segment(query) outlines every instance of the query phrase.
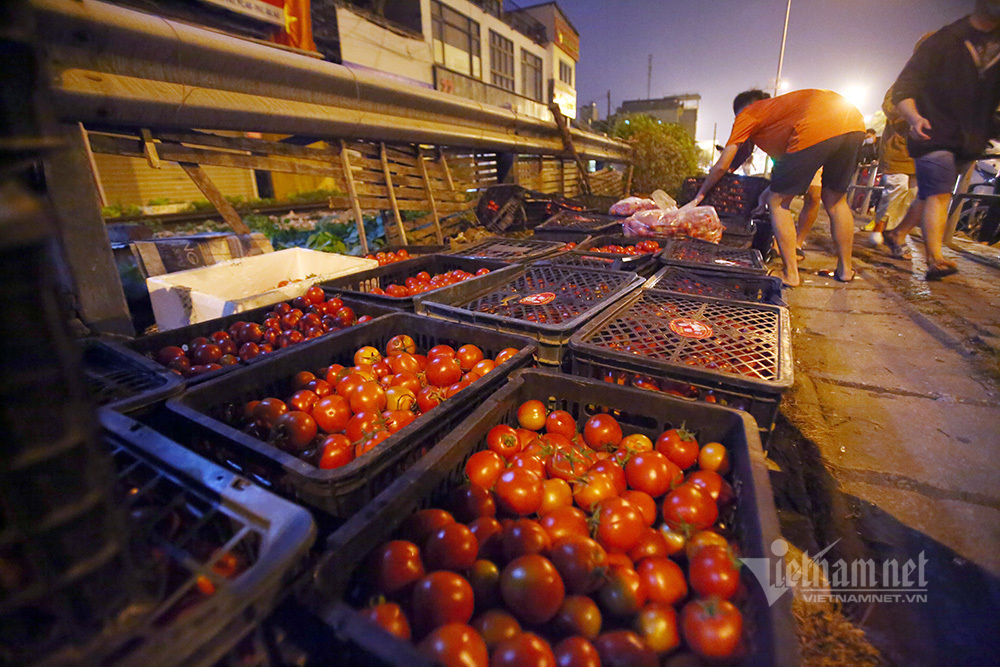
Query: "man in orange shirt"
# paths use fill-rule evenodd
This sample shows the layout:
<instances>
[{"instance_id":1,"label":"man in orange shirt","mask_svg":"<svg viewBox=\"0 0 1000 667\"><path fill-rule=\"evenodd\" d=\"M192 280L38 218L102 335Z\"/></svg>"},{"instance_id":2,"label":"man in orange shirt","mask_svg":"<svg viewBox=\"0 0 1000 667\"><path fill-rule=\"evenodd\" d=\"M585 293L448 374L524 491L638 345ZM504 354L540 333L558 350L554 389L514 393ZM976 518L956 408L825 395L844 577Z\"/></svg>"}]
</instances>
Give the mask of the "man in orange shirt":
<instances>
[{"instance_id":1,"label":"man in orange shirt","mask_svg":"<svg viewBox=\"0 0 1000 667\"><path fill-rule=\"evenodd\" d=\"M711 169L694 200L698 204L727 171L741 145L749 141L764 150L775 162L770 186L761 197L769 205L773 229L784 264L782 278L785 285L796 286L800 283L796 254L796 229L789 206L794 197L805 193L815 173L823 166L821 200L829 216L838 259L836 270L822 273L844 283L854 279L851 261L854 221L845 196L856 165L856 157L865 135L864 119L860 111L840 95L831 91L806 89L772 98L761 90L744 91L734 99L735 120L731 135L719 159Z\"/></svg>"}]
</instances>

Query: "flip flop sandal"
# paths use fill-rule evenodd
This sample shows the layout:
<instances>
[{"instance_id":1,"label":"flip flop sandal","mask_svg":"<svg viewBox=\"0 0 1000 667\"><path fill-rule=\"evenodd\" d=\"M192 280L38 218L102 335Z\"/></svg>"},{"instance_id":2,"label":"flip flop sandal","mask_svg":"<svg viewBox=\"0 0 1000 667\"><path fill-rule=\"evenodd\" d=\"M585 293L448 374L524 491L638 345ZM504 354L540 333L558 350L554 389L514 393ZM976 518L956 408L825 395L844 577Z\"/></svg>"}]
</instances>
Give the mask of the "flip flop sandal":
<instances>
[{"instance_id":1,"label":"flip flop sandal","mask_svg":"<svg viewBox=\"0 0 1000 667\"><path fill-rule=\"evenodd\" d=\"M831 278L839 282L845 283L852 282L858 278L856 271L850 278L842 278L836 275L835 270L822 270L817 272L817 275L822 277Z\"/></svg>"},{"instance_id":2,"label":"flip flop sandal","mask_svg":"<svg viewBox=\"0 0 1000 667\"><path fill-rule=\"evenodd\" d=\"M909 248L906 244L899 244L887 235L883 235L883 241L890 251L890 255L894 258L908 260L912 259L912 254Z\"/></svg>"},{"instance_id":3,"label":"flip flop sandal","mask_svg":"<svg viewBox=\"0 0 1000 667\"><path fill-rule=\"evenodd\" d=\"M796 248L796 249L795 253L798 260L805 260L805 255L804 251L800 248Z\"/></svg>"},{"instance_id":4,"label":"flip flop sandal","mask_svg":"<svg viewBox=\"0 0 1000 667\"><path fill-rule=\"evenodd\" d=\"M946 263L934 265L928 268L925 274L925 280L930 281L940 280L945 277L957 273L958 271L957 267Z\"/></svg>"}]
</instances>

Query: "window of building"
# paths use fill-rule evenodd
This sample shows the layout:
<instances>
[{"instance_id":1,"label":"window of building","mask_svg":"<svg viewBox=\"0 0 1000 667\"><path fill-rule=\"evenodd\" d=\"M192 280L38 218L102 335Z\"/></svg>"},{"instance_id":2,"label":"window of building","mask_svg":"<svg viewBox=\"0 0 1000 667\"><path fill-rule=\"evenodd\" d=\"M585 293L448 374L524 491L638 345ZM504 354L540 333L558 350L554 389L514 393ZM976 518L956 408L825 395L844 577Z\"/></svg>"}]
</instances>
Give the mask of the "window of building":
<instances>
[{"instance_id":1,"label":"window of building","mask_svg":"<svg viewBox=\"0 0 1000 667\"><path fill-rule=\"evenodd\" d=\"M490 67L492 84L510 91L515 91L514 50L512 41L495 32L490 30L489 38L490 50Z\"/></svg>"},{"instance_id":2,"label":"window of building","mask_svg":"<svg viewBox=\"0 0 1000 667\"><path fill-rule=\"evenodd\" d=\"M451 70L482 79L480 36L479 24L436 0L431 1L431 11L434 57L436 62Z\"/></svg>"},{"instance_id":3,"label":"window of building","mask_svg":"<svg viewBox=\"0 0 1000 667\"><path fill-rule=\"evenodd\" d=\"M573 68L571 64L565 61L560 59L559 66L559 80L573 87Z\"/></svg>"},{"instance_id":4,"label":"window of building","mask_svg":"<svg viewBox=\"0 0 1000 667\"><path fill-rule=\"evenodd\" d=\"M543 91L542 58L523 49L521 50L522 92L523 95L539 102L543 102Z\"/></svg>"}]
</instances>

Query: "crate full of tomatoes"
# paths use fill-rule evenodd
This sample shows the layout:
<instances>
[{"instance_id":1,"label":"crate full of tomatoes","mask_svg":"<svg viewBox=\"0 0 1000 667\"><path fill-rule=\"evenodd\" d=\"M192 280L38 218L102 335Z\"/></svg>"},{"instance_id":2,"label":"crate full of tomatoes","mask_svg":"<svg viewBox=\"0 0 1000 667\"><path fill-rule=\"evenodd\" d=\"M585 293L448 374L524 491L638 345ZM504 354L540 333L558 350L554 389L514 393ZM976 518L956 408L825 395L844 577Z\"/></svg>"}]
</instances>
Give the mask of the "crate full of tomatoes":
<instances>
[{"instance_id":1,"label":"crate full of tomatoes","mask_svg":"<svg viewBox=\"0 0 1000 667\"><path fill-rule=\"evenodd\" d=\"M350 516L421 456L424 449L465 416L513 370L531 364L536 345L528 338L402 313L382 317L336 336L303 344L289 354L267 360L206 382L165 404L172 418L162 424L174 437L260 483L341 519Z\"/></svg>"},{"instance_id":2,"label":"crate full of tomatoes","mask_svg":"<svg viewBox=\"0 0 1000 667\"><path fill-rule=\"evenodd\" d=\"M787 308L651 289L644 289L619 306L588 325L571 339L573 373L615 384L627 384L644 389L663 391L681 397L719 403L749 412L757 421L765 442L774 424L782 394L793 382L790 321Z\"/></svg>"},{"instance_id":3,"label":"crate full of tomatoes","mask_svg":"<svg viewBox=\"0 0 1000 667\"><path fill-rule=\"evenodd\" d=\"M664 266L648 279L642 288L670 291L696 295L710 296L737 301L745 301L783 306L787 305L782 298L783 283L779 277L732 273L732 274L715 273L710 271L689 269L676 266Z\"/></svg>"},{"instance_id":4,"label":"crate full of tomatoes","mask_svg":"<svg viewBox=\"0 0 1000 667\"><path fill-rule=\"evenodd\" d=\"M417 310L435 317L470 323L530 336L539 342L539 361L552 365L562 365L569 337L599 312L641 284L643 279L631 272L607 271L545 262L525 266L511 267L510 271L487 276L475 283L454 285L433 295L417 297Z\"/></svg>"},{"instance_id":5,"label":"crate full of tomatoes","mask_svg":"<svg viewBox=\"0 0 1000 667\"><path fill-rule=\"evenodd\" d=\"M604 257L613 257L621 260L621 269L626 270L633 270L648 276L652 271L654 257L665 245L670 239L665 237L651 238L630 237L619 234L608 234L594 237L582 243L577 248L577 252L583 251L597 254Z\"/></svg>"},{"instance_id":6,"label":"crate full of tomatoes","mask_svg":"<svg viewBox=\"0 0 1000 667\"><path fill-rule=\"evenodd\" d=\"M723 273L746 273L765 276L767 269L759 250L752 248L738 248L712 243L698 239L675 239L668 242L658 256L659 260L662 264Z\"/></svg>"},{"instance_id":7,"label":"crate full of tomatoes","mask_svg":"<svg viewBox=\"0 0 1000 667\"><path fill-rule=\"evenodd\" d=\"M552 373L522 370L363 511L329 536L308 600L337 631L340 655L357 662L377 660L390 664L537 665L576 664L659 665L665 660L702 658L731 665L797 664L797 644L788 595L771 605L759 583L738 558L773 559L769 547L780 534L766 467L752 418L734 410Z\"/></svg>"},{"instance_id":8,"label":"crate full of tomatoes","mask_svg":"<svg viewBox=\"0 0 1000 667\"><path fill-rule=\"evenodd\" d=\"M621 231L621 218L619 217L595 213L564 210L559 212L534 229L534 235L537 239L560 241L580 241L586 239L588 235L599 234L611 234Z\"/></svg>"},{"instance_id":9,"label":"crate full of tomatoes","mask_svg":"<svg viewBox=\"0 0 1000 667\"><path fill-rule=\"evenodd\" d=\"M414 312L414 297L425 294L431 294L448 286L468 281L473 282L478 278L500 270L512 271L506 262L458 257L442 254L434 254L385 265L378 268L360 272L332 280L321 284L325 289L397 310Z\"/></svg>"},{"instance_id":10,"label":"crate full of tomatoes","mask_svg":"<svg viewBox=\"0 0 1000 667\"><path fill-rule=\"evenodd\" d=\"M221 318L123 341L112 341L107 344L120 354L159 370L169 370L182 377L189 386L262 359L302 342L337 332L358 324L364 324L376 317L397 311L380 305L332 292L328 294L314 285L302 296L289 301L260 307Z\"/></svg>"}]
</instances>

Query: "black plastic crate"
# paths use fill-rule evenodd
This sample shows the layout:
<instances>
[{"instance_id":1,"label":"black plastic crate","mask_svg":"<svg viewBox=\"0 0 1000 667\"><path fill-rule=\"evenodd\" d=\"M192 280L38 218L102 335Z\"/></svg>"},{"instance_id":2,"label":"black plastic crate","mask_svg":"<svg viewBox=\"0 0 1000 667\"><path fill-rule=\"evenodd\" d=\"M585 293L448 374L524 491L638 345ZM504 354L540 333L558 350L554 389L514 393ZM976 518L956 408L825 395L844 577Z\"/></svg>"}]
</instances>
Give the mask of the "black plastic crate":
<instances>
[{"instance_id":1,"label":"black plastic crate","mask_svg":"<svg viewBox=\"0 0 1000 667\"><path fill-rule=\"evenodd\" d=\"M706 196L701 205L714 207L719 215L734 215L749 217L751 211L757 207L759 197L770 184L770 180L762 177L731 174L726 174ZM678 203L682 205L690 201L694 198L704 181L704 177L685 179Z\"/></svg>"},{"instance_id":2,"label":"black plastic crate","mask_svg":"<svg viewBox=\"0 0 1000 667\"><path fill-rule=\"evenodd\" d=\"M582 205L589 211L604 214L608 214L611 206L624 197L609 195L578 194L572 198L573 201ZM625 216L613 216L621 218Z\"/></svg>"},{"instance_id":3,"label":"black plastic crate","mask_svg":"<svg viewBox=\"0 0 1000 667\"><path fill-rule=\"evenodd\" d=\"M384 288L393 283L403 284L406 279L424 271L432 275L458 270L474 274L481 269L487 269L491 272L511 269L506 262L492 260L462 257L443 254L434 254L398 262L333 279L320 284L326 291L343 293L363 302L371 302L395 311L414 312L414 296L397 297L370 293L375 288ZM432 295L444 287L422 293ZM462 282L476 282L478 277Z\"/></svg>"},{"instance_id":4,"label":"black plastic crate","mask_svg":"<svg viewBox=\"0 0 1000 667\"><path fill-rule=\"evenodd\" d=\"M405 245L399 244L389 244L377 249L376 253L372 253L373 257L377 252L397 252L404 249L411 255L415 257L446 252L450 249L450 243L434 245L414 244Z\"/></svg>"},{"instance_id":5,"label":"black plastic crate","mask_svg":"<svg viewBox=\"0 0 1000 667\"><path fill-rule=\"evenodd\" d=\"M585 240L588 235L616 233L621 231L621 218L607 215L587 212L569 211L560 211L543 223L534 229L534 235L537 239L570 242Z\"/></svg>"},{"instance_id":6,"label":"black plastic crate","mask_svg":"<svg viewBox=\"0 0 1000 667\"><path fill-rule=\"evenodd\" d=\"M218 651L233 629L246 627L265 617L274 607L298 567L302 566L316 534L310 513L205 460L128 417L106 409L101 411L102 439L116 471L115 496L118 504L127 508L131 530L131 555L141 575L141 586L129 614L88 644L75 646L53 655L45 664L109 664L142 666L212 664L198 656Z\"/></svg>"},{"instance_id":7,"label":"black plastic crate","mask_svg":"<svg viewBox=\"0 0 1000 667\"><path fill-rule=\"evenodd\" d=\"M108 341L108 346L118 351L122 355L162 372L167 370L152 358L160 348L168 346L185 346L196 337L207 337L212 333L219 330L226 331L233 323L241 321L263 324L265 314L273 310L276 304L272 304L207 321L132 339ZM365 300L355 299L327 289L327 299L337 296L360 317L367 315L373 318L399 311L395 309ZM237 365L228 366L184 379L187 386L195 385L241 367L258 362L277 354L283 354L296 346L283 349L277 349L269 354L263 354L247 362L241 361ZM323 336L333 335L339 332L331 332Z\"/></svg>"},{"instance_id":8,"label":"black plastic crate","mask_svg":"<svg viewBox=\"0 0 1000 667\"><path fill-rule=\"evenodd\" d=\"M767 270L760 252L754 249L740 249L696 239L670 240L658 256L661 263L670 265L728 273L746 273L760 275L765 275Z\"/></svg>"},{"instance_id":9,"label":"black plastic crate","mask_svg":"<svg viewBox=\"0 0 1000 667\"><path fill-rule=\"evenodd\" d=\"M640 272L640 267L651 269L650 263L655 259L657 252L644 253L639 255L634 255L600 252L593 249L610 245L633 246L642 241L655 241L662 249L671 239L667 237L636 237L619 234L604 234L606 235L594 236L580 244L574 249L579 252L585 251L606 257L621 258L621 269Z\"/></svg>"},{"instance_id":10,"label":"black plastic crate","mask_svg":"<svg viewBox=\"0 0 1000 667\"><path fill-rule=\"evenodd\" d=\"M757 224L751 219L743 217L731 216L720 216L720 220L724 227L724 229L720 244L729 247L741 249L746 249L751 247L756 231Z\"/></svg>"},{"instance_id":11,"label":"black plastic crate","mask_svg":"<svg viewBox=\"0 0 1000 667\"><path fill-rule=\"evenodd\" d=\"M631 272L609 271L565 266L547 262L520 267L514 272L485 277L474 285L456 284L426 298L417 297L417 310L435 317L470 323L529 336L538 341L538 360L549 365L562 365L570 336L599 312L641 284L644 279Z\"/></svg>"},{"instance_id":12,"label":"black plastic crate","mask_svg":"<svg viewBox=\"0 0 1000 667\"><path fill-rule=\"evenodd\" d=\"M687 397L720 402L749 412L758 422L764 442L773 427L782 393L792 385L793 377L790 322L787 308L645 289L571 338L573 374L619 383L625 382L680 394Z\"/></svg>"},{"instance_id":13,"label":"black plastic crate","mask_svg":"<svg viewBox=\"0 0 1000 667\"><path fill-rule=\"evenodd\" d=\"M529 338L399 312L344 331L340 336L300 343L292 353L276 357L209 381L166 403L178 433L188 433L183 443L275 491L328 513L337 520L348 518L422 456L424 449L468 414L485 397L514 370L532 363L536 344ZM225 423L228 407L268 395L287 396L289 381L295 373L337 363L352 366L354 350L369 344L383 350L390 337L404 333L413 337L422 352L438 344L476 344L487 356L495 357L502 349L512 347L520 352L452 398L430 410L362 456L338 469L321 469Z\"/></svg>"},{"instance_id":14,"label":"black plastic crate","mask_svg":"<svg viewBox=\"0 0 1000 667\"><path fill-rule=\"evenodd\" d=\"M726 274L701 271L674 266L665 266L658 271L642 286L646 289L656 289L702 296L709 296L738 301L754 302L782 306L787 305L782 298L783 285L780 278L772 276L758 276L743 274Z\"/></svg>"},{"instance_id":15,"label":"black plastic crate","mask_svg":"<svg viewBox=\"0 0 1000 667\"><path fill-rule=\"evenodd\" d=\"M516 413L521 402L538 398L550 409L564 409L574 416L579 426L596 413L610 409L627 432L639 432L655 439L663 430L684 425L703 442L718 441L727 447L732 465L731 482L737 497L730 516L723 517L739 544L742 558L764 558L773 565L771 544L781 537L766 464L753 420L743 413L723 407L685 401L664 395L563 375L531 370L516 373L507 384L490 397L403 476L327 539L326 549L316 569L312 589L305 599L336 632L337 655L350 656L353 664L427 665L428 661L406 642L400 641L364 619L350 606L365 603L366 591L354 574L371 550L391 537L404 519L419 509L441 505L451 489L465 482L464 465L472 454L485 448L486 434L498 423L517 424ZM749 666L796 665L799 660L790 596L784 596L770 606L764 590L746 570L741 576L749 592L742 604L744 635L748 637L747 653L738 664Z\"/></svg>"},{"instance_id":16,"label":"black plastic crate","mask_svg":"<svg viewBox=\"0 0 1000 667\"><path fill-rule=\"evenodd\" d=\"M81 340L82 350L82 364L88 392L95 403L126 413L141 410L178 393L184 389L185 383L181 377L145 356L130 353L119 347L115 341L105 341L94 339Z\"/></svg>"},{"instance_id":17,"label":"black plastic crate","mask_svg":"<svg viewBox=\"0 0 1000 667\"><path fill-rule=\"evenodd\" d=\"M502 261L510 263L530 261L553 255L564 250L566 245L562 242L527 239L520 239L497 237L492 237L468 246L451 250L448 254L458 256Z\"/></svg>"}]
</instances>

